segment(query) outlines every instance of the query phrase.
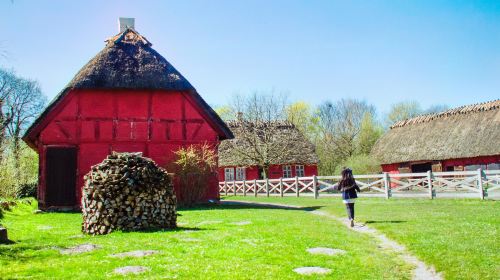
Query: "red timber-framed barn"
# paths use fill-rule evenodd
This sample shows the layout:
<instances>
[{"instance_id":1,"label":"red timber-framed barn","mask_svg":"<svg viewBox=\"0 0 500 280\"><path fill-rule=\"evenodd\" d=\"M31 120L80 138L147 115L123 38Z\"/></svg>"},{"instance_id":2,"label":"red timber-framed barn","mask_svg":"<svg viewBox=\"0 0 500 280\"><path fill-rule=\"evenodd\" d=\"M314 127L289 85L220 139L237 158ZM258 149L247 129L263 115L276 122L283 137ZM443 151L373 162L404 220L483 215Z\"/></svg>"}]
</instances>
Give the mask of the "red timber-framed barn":
<instances>
[{"instance_id":1,"label":"red timber-framed barn","mask_svg":"<svg viewBox=\"0 0 500 280\"><path fill-rule=\"evenodd\" d=\"M171 64L151 47L151 43L131 27L121 27L121 33L107 40L105 48L85 65L25 133L23 140L39 153L39 182L38 195L40 208L79 207L84 176L92 166L100 162L113 151L122 152L142 152L144 156L151 158L161 166L165 166L173 161L175 157L174 152L183 146L206 143L216 150L221 140L232 138L232 133L225 124L200 96L195 89ZM216 173L210 183L206 199L218 199L218 194Z\"/></svg>"},{"instance_id":2,"label":"red timber-framed barn","mask_svg":"<svg viewBox=\"0 0 500 280\"><path fill-rule=\"evenodd\" d=\"M424 172L431 170L435 172L446 171L453 171L476 170L480 167L484 170L500 170L500 100L487 102L463 106L439 113L423 115L395 123L386 134L379 139L372 150L372 154L381 160L383 172L399 173Z\"/></svg>"},{"instance_id":3,"label":"red timber-framed barn","mask_svg":"<svg viewBox=\"0 0 500 280\"><path fill-rule=\"evenodd\" d=\"M271 179L296 177L306 177L318 175L318 164L319 160L315 151L315 147L292 123L284 121L273 121L269 124L275 127L274 131L278 137L274 138L272 146L279 147L287 147L292 151L280 158L278 157L273 159L267 171L267 177ZM243 130L247 127L250 122L243 120L228 121L226 125L230 128L234 135L234 139L230 139L222 141L218 149L219 163L219 181L235 181L261 179L264 178L262 166L259 166L257 162L247 157L242 157L239 153L243 150L248 154L252 154L253 148L245 141L241 141ZM235 145L241 147L240 149L233 149Z\"/></svg>"}]
</instances>

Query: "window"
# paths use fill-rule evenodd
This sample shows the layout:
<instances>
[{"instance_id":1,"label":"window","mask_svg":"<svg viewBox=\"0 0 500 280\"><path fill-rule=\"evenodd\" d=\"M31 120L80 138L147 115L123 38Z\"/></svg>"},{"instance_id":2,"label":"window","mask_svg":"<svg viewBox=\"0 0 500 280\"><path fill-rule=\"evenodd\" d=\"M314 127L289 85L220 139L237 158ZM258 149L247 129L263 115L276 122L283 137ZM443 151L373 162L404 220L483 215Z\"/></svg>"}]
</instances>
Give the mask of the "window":
<instances>
[{"instance_id":1,"label":"window","mask_svg":"<svg viewBox=\"0 0 500 280\"><path fill-rule=\"evenodd\" d=\"M236 181L244 181L246 179L245 172L245 168L243 167L237 167L236 170Z\"/></svg>"},{"instance_id":2,"label":"window","mask_svg":"<svg viewBox=\"0 0 500 280\"><path fill-rule=\"evenodd\" d=\"M500 170L500 163L491 163L487 165L487 169L490 170Z\"/></svg>"},{"instance_id":3,"label":"window","mask_svg":"<svg viewBox=\"0 0 500 280\"><path fill-rule=\"evenodd\" d=\"M225 168L225 181L234 181L235 177L234 179L234 168L230 167L232 168Z\"/></svg>"},{"instance_id":4,"label":"window","mask_svg":"<svg viewBox=\"0 0 500 280\"><path fill-rule=\"evenodd\" d=\"M484 170L486 169L486 165L481 165L477 164L479 165L469 165L465 166L465 171L475 171L480 168Z\"/></svg>"},{"instance_id":5,"label":"window","mask_svg":"<svg viewBox=\"0 0 500 280\"><path fill-rule=\"evenodd\" d=\"M304 167L303 165L297 165L295 166L296 176L299 177L303 177L305 176Z\"/></svg>"},{"instance_id":6,"label":"window","mask_svg":"<svg viewBox=\"0 0 500 280\"><path fill-rule=\"evenodd\" d=\"M287 165L286 165L284 166L283 167L283 177L286 178L291 178L292 176L292 170L291 166Z\"/></svg>"}]
</instances>

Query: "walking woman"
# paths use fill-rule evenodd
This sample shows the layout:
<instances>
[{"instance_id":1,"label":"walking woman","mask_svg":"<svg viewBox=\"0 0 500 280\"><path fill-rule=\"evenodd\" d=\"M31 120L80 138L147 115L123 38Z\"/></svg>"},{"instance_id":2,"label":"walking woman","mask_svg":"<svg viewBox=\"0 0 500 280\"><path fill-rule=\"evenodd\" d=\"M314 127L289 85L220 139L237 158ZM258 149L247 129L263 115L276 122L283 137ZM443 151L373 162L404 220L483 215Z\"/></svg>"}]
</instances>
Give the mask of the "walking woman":
<instances>
[{"instance_id":1,"label":"walking woman","mask_svg":"<svg viewBox=\"0 0 500 280\"><path fill-rule=\"evenodd\" d=\"M342 177L337 186L338 190L342 192L342 200L346 207L347 212L351 227L354 227L354 204L357 197L357 193L356 191L360 192L360 189L356 183L353 177L352 170L348 168L342 169L341 175Z\"/></svg>"}]
</instances>

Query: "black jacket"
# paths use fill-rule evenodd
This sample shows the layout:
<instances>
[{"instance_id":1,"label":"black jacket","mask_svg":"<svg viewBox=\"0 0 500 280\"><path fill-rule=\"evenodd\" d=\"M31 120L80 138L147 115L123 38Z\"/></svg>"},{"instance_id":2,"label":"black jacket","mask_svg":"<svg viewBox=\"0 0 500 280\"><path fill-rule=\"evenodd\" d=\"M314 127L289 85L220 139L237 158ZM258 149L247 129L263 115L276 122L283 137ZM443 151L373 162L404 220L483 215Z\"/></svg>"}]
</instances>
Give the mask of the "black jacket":
<instances>
[{"instance_id":1,"label":"black jacket","mask_svg":"<svg viewBox=\"0 0 500 280\"><path fill-rule=\"evenodd\" d=\"M340 188L340 186L336 187L342 192L342 199L344 200L349 199L353 199L358 197L356 193L361 191L358 185L356 184L353 185L348 187L346 187Z\"/></svg>"}]
</instances>

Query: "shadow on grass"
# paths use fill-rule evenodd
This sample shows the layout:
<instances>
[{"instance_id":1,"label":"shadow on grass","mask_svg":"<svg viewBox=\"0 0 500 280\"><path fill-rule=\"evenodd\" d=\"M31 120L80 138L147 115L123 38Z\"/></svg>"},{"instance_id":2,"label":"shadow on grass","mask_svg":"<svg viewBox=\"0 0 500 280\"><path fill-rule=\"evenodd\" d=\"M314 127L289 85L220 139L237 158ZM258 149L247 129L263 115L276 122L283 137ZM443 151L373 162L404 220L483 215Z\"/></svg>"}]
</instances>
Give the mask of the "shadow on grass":
<instances>
[{"instance_id":1,"label":"shadow on grass","mask_svg":"<svg viewBox=\"0 0 500 280\"><path fill-rule=\"evenodd\" d=\"M43 258L44 256L37 255L33 255L33 252L50 249L50 247L43 245L32 245L13 242L15 244L11 246L7 245L0 245L0 256L2 261L13 261L22 262L30 260L37 258Z\"/></svg>"},{"instance_id":2,"label":"shadow on grass","mask_svg":"<svg viewBox=\"0 0 500 280\"><path fill-rule=\"evenodd\" d=\"M2 241L1 240L0 245L7 245L16 244L16 242L8 239L6 240Z\"/></svg>"},{"instance_id":3,"label":"shadow on grass","mask_svg":"<svg viewBox=\"0 0 500 280\"><path fill-rule=\"evenodd\" d=\"M145 233L164 232L173 232L192 231L199 231L212 230L210 229L194 227L185 227L179 226L181 227L171 228L166 228L168 229L162 228L155 228L139 230L132 230L122 231L120 232L127 233Z\"/></svg>"},{"instance_id":4,"label":"shadow on grass","mask_svg":"<svg viewBox=\"0 0 500 280\"><path fill-rule=\"evenodd\" d=\"M382 220L380 221L370 220L365 222L366 224L383 223L404 223L408 221L398 220Z\"/></svg>"},{"instance_id":5,"label":"shadow on grass","mask_svg":"<svg viewBox=\"0 0 500 280\"><path fill-rule=\"evenodd\" d=\"M272 209L283 210L306 211L312 211L320 209L325 206L308 206L304 207L294 206L280 205L261 203L244 202L236 201L221 201L221 203L218 207L218 209Z\"/></svg>"}]
</instances>

